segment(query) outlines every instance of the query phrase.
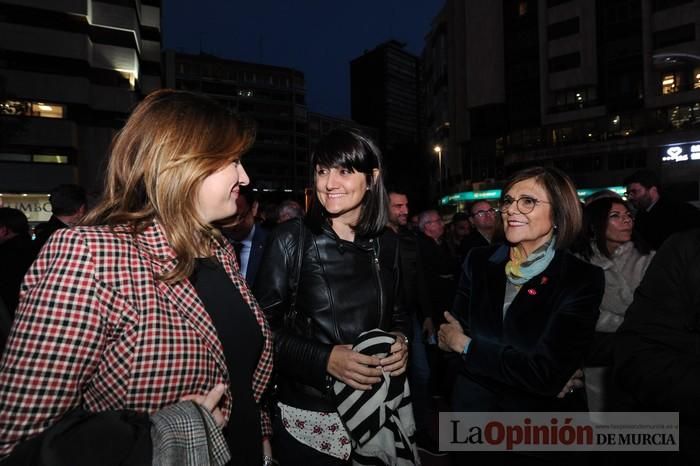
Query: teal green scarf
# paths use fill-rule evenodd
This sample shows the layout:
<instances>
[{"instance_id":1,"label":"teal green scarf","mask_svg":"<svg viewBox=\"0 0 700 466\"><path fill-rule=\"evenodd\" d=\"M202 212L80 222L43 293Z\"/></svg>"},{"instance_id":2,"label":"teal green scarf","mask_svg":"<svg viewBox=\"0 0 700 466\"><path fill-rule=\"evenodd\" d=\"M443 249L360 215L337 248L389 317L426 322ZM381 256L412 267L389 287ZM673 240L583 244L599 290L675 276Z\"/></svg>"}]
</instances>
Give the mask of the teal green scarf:
<instances>
[{"instance_id":1,"label":"teal green scarf","mask_svg":"<svg viewBox=\"0 0 700 466\"><path fill-rule=\"evenodd\" d=\"M510 248L510 260L506 263L505 270L508 281L512 284L519 287L545 270L555 255L555 249L556 237L554 234L548 241L530 254L525 257L521 250L516 246Z\"/></svg>"}]
</instances>

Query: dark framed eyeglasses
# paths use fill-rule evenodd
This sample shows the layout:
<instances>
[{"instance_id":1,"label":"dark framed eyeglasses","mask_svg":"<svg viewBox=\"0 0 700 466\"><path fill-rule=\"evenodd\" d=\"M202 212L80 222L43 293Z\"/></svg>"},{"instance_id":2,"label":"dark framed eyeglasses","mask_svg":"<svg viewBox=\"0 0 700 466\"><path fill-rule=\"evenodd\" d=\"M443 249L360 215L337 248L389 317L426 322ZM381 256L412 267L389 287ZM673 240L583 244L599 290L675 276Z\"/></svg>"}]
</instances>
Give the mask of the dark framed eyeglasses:
<instances>
[{"instance_id":1,"label":"dark framed eyeglasses","mask_svg":"<svg viewBox=\"0 0 700 466\"><path fill-rule=\"evenodd\" d=\"M500 205L500 209L501 213L505 213L510 207L514 202L518 211L523 214L528 214L532 212L538 204L544 203L545 204L551 204L550 202L537 199L533 197L527 196L522 196L516 200L509 196L505 196L501 201Z\"/></svg>"},{"instance_id":2,"label":"dark framed eyeglasses","mask_svg":"<svg viewBox=\"0 0 700 466\"><path fill-rule=\"evenodd\" d=\"M496 213L496 209L492 208L484 210L479 210L471 214L474 217L482 218L488 215L493 215Z\"/></svg>"}]
</instances>

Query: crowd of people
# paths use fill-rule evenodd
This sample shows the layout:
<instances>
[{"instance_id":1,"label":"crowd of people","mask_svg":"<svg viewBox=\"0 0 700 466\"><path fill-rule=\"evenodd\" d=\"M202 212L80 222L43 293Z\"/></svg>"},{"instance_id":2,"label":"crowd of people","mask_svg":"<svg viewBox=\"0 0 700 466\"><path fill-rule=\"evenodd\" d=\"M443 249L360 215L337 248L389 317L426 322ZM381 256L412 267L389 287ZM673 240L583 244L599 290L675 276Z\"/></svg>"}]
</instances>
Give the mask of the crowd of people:
<instances>
[{"instance_id":1,"label":"crowd of people","mask_svg":"<svg viewBox=\"0 0 700 466\"><path fill-rule=\"evenodd\" d=\"M339 128L323 136L311 156L312 179L308 212L294 199L263 207L243 166L243 156L255 140L255 126L205 96L160 89L141 102L113 141L102 196L91 209L83 188L64 184L51 192L52 217L31 235L26 216L16 209L0 207L0 464L202 464L271 465L420 464L421 453L441 457L434 426L436 409L464 412L592 412L600 420L611 411L680 411L681 453L654 457L657 464L696 464L700 456L694 437L700 430L700 213L690 205L666 199L653 172L641 171L624 180L627 201L613 192L600 192L581 203L571 178L555 168L531 167L510 176L497 203L479 199L447 220L437 208L411 213L407 192L400 186L385 186L381 153L372 140L356 130ZM602 458L544 453L461 453L450 458L454 464L587 464Z\"/></svg>"}]
</instances>

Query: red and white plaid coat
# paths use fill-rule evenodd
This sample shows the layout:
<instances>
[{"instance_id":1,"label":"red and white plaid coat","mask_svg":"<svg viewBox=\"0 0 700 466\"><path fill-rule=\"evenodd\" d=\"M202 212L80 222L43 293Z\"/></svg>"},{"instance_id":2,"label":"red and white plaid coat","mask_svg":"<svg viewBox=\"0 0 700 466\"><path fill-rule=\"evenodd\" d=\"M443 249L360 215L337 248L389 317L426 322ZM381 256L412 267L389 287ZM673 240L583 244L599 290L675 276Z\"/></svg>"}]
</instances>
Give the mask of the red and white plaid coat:
<instances>
[{"instance_id":1,"label":"red and white plaid coat","mask_svg":"<svg viewBox=\"0 0 700 466\"><path fill-rule=\"evenodd\" d=\"M53 235L25 277L13 329L0 365L0 459L9 454L16 444L43 431L72 409L79 406L91 411L126 409L152 413L188 394L204 394L220 382L229 383L225 357L215 328L189 279L169 285L155 278L175 266L175 256L160 226L156 223L134 238L125 227L81 227L59 231ZM240 274L232 248L228 244L213 251L253 312L262 331L264 345L251 385L255 399L258 403L270 380L272 369L272 340L267 321ZM231 409L231 393L227 389L221 407L227 419ZM268 415L261 415L264 436L271 432Z\"/></svg>"}]
</instances>

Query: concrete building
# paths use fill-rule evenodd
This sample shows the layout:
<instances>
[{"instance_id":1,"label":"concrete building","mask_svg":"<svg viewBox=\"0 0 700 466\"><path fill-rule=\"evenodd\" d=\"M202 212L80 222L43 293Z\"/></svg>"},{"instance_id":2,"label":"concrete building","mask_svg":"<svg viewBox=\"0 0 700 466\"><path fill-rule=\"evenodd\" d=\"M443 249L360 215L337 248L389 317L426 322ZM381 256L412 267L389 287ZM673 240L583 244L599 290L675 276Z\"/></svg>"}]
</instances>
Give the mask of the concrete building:
<instances>
[{"instance_id":1,"label":"concrete building","mask_svg":"<svg viewBox=\"0 0 700 466\"><path fill-rule=\"evenodd\" d=\"M440 47L443 39L449 73L445 92L452 109L446 122L434 119L432 128L449 123L448 149L451 170L460 173L451 179L451 191L489 186L517 169L536 164L557 166L573 176L580 187L614 186L636 168L658 169L669 193L690 201L699 198L700 155L700 0L506 0L490 2L448 0L442 13L436 19L426 44L426 69L434 69L434 49ZM435 107L428 93L428 108Z\"/></svg>"},{"instance_id":2,"label":"concrete building","mask_svg":"<svg viewBox=\"0 0 700 466\"><path fill-rule=\"evenodd\" d=\"M161 0L141 0L133 2L80 0L0 0L0 191L3 205L16 206L20 201L28 213L45 210L46 192L59 183L80 183L89 190L98 190L101 186L101 172L109 145L114 134L122 125L134 105L147 93L160 87L160 48L161 40L160 17Z\"/></svg>"},{"instance_id":3,"label":"concrete building","mask_svg":"<svg viewBox=\"0 0 700 466\"><path fill-rule=\"evenodd\" d=\"M186 90L208 94L229 108L253 119L257 124L257 137L254 146L244 159L245 166L252 176L254 185L259 189L271 192L289 192L302 193L307 185L309 152L305 82L303 73L295 69L223 59L207 54L195 55L166 51L164 56L165 78L166 87Z\"/></svg>"},{"instance_id":4,"label":"concrete building","mask_svg":"<svg viewBox=\"0 0 700 466\"><path fill-rule=\"evenodd\" d=\"M381 44L350 62L351 84L351 117L355 122L378 129L378 143L383 152L390 181L414 180L416 172L425 172L425 163L428 151L424 141L424 112L423 108L424 90L422 80L422 59L404 50L405 44L392 40ZM417 186L414 181L413 187L422 192L427 191L427 186Z\"/></svg>"}]
</instances>

